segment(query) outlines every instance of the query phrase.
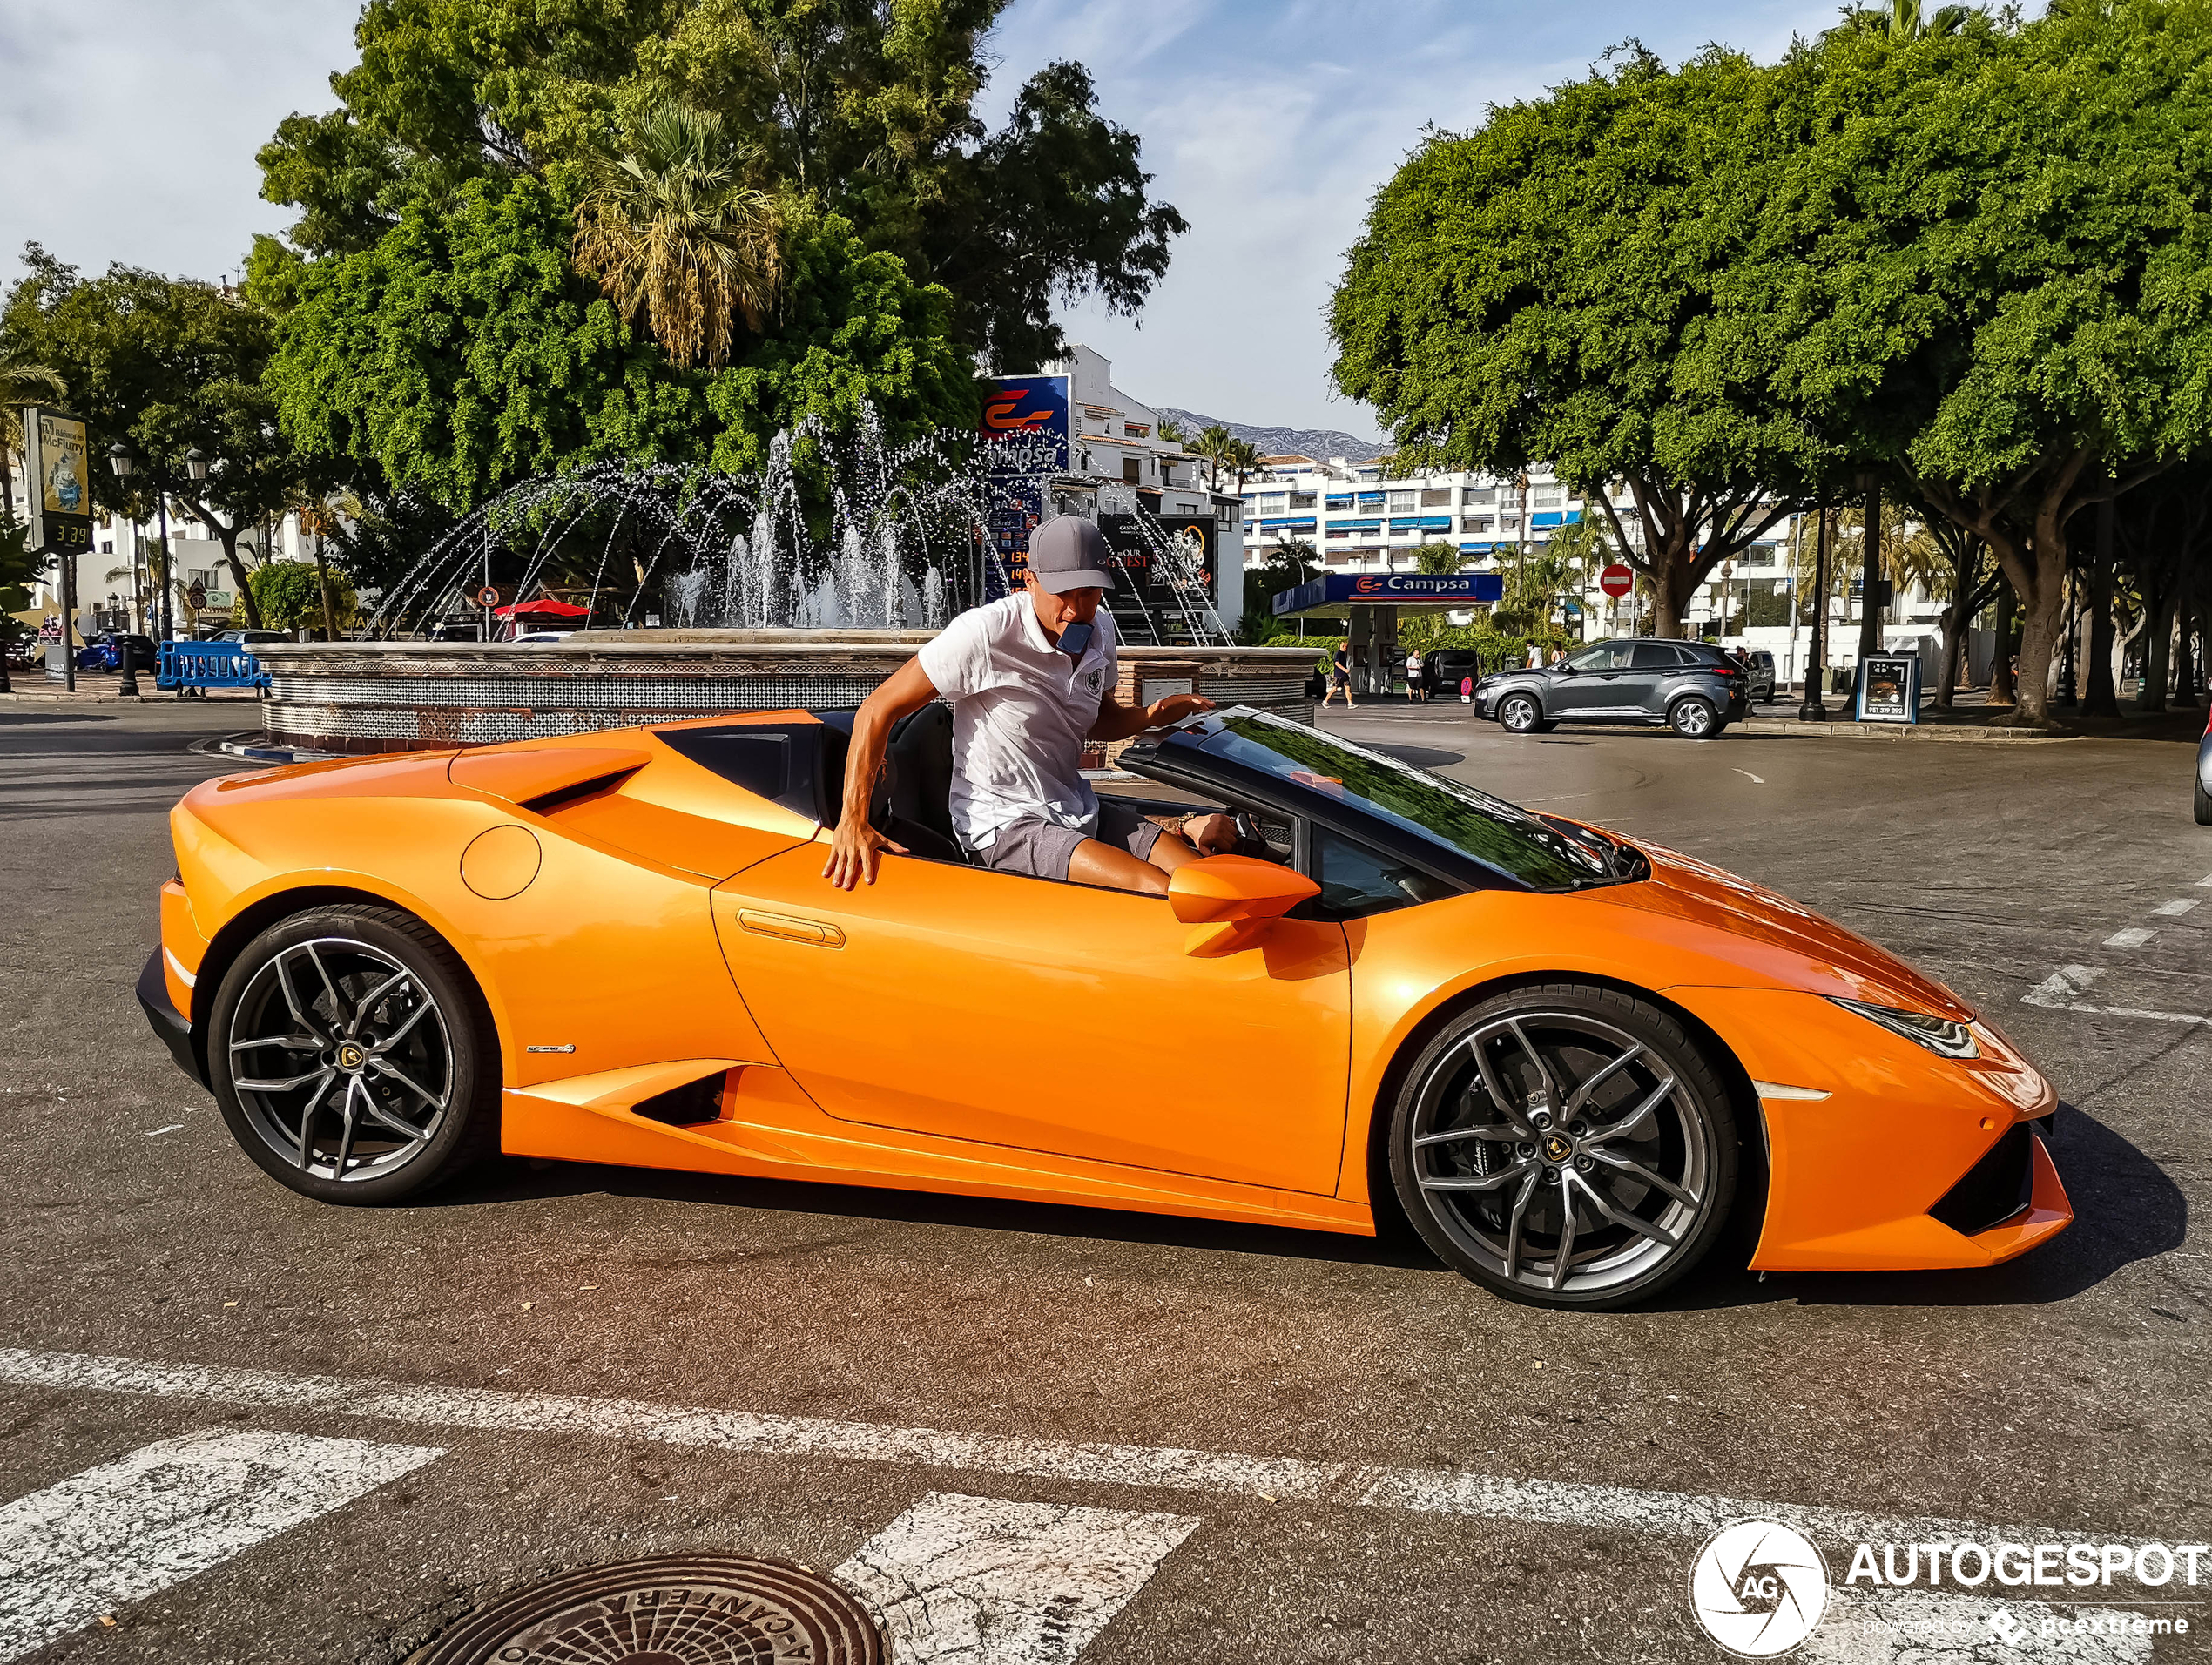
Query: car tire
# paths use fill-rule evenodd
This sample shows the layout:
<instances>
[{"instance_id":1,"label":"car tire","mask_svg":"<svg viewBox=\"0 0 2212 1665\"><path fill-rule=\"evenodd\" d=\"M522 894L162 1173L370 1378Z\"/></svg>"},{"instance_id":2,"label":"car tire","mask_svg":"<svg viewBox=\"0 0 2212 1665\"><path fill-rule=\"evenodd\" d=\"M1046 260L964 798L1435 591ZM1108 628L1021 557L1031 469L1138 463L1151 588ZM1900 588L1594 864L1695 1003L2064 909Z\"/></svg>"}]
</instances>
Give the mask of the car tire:
<instances>
[{"instance_id":1,"label":"car tire","mask_svg":"<svg viewBox=\"0 0 2212 1665\"><path fill-rule=\"evenodd\" d=\"M1678 698L1668 707L1667 720L1669 726L1683 738L1700 740L1717 738L1725 725L1718 708L1703 696L1692 694Z\"/></svg>"},{"instance_id":2,"label":"car tire","mask_svg":"<svg viewBox=\"0 0 2212 1665\"><path fill-rule=\"evenodd\" d=\"M1507 694L1498 704L1498 720L1502 727L1515 734L1538 734L1549 731L1556 725L1542 717L1541 706L1534 695L1520 692Z\"/></svg>"},{"instance_id":3,"label":"car tire","mask_svg":"<svg viewBox=\"0 0 2212 1665\"><path fill-rule=\"evenodd\" d=\"M225 971L210 1012L207 1060L213 1094L234 1138L263 1170L292 1190L324 1202L365 1204L397 1203L452 1178L498 1144L500 1073L496 1040L481 993L454 951L418 918L375 906L328 906L297 913L263 929Z\"/></svg>"},{"instance_id":4,"label":"car tire","mask_svg":"<svg viewBox=\"0 0 2212 1665\"><path fill-rule=\"evenodd\" d=\"M2194 798L2194 812L2195 823L2201 826L2212 826L2212 796L2201 778L2195 783Z\"/></svg>"},{"instance_id":5,"label":"car tire","mask_svg":"<svg viewBox=\"0 0 2212 1665\"><path fill-rule=\"evenodd\" d=\"M1406 1071L1391 1113L1387 1147L1393 1185L1404 1212L1433 1253L1473 1282L1515 1302L1567 1310L1612 1310L1650 1298L1693 1270L1725 1233L1744 1162L1732 1102L1715 1063L1669 1012L1612 988L1562 984L1508 989L1458 1015L1434 1035Z\"/></svg>"}]
</instances>

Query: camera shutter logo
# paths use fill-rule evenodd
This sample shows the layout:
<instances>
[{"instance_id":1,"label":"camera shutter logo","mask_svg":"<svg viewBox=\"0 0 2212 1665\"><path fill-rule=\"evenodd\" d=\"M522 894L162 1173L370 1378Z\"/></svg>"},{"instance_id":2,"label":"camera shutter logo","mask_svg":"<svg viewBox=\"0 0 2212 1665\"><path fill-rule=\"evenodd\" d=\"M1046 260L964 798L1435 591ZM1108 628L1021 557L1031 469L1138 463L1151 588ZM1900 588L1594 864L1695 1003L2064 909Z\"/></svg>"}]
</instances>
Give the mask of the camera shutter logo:
<instances>
[{"instance_id":1,"label":"camera shutter logo","mask_svg":"<svg viewBox=\"0 0 2212 1665\"><path fill-rule=\"evenodd\" d=\"M1815 1546L1794 1529L1769 1521L1746 1521L1724 1529L1707 1543L1693 1564L1688 1589L1692 1609L1706 1633L1723 1648L1746 1658L1781 1656L1803 1642L1817 1627L1827 1604L1829 1581L1824 1561Z\"/></svg>"}]
</instances>

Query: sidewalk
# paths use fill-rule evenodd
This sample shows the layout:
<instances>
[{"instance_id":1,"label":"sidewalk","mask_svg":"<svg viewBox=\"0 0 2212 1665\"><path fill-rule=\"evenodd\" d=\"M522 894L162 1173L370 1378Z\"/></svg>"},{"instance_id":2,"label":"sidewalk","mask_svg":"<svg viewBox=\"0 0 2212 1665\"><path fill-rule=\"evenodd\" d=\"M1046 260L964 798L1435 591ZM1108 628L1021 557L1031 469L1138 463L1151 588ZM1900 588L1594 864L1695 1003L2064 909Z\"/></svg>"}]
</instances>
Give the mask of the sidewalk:
<instances>
[{"instance_id":1,"label":"sidewalk","mask_svg":"<svg viewBox=\"0 0 2212 1665\"><path fill-rule=\"evenodd\" d=\"M2028 744L2084 738L2128 739L2195 743L2204 731L2205 711L2186 707L2151 717L2134 714L2133 695L2122 698L2121 718L2084 719L2078 711L2052 710L2047 725L2033 727L2014 724L2013 708L1988 706L1986 690L1960 691L1952 710L1939 710L1924 698L1918 724L1865 723L1851 720L1851 696L1825 696L1829 720L1807 723L1798 716L1803 691L1790 692L1731 725L1735 731L1747 734L1811 738L1822 736L2009 744Z\"/></svg>"},{"instance_id":2,"label":"sidewalk","mask_svg":"<svg viewBox=\"0 0 2212 1665\"><path fill-rule=\"evenodd\" d=\"M10 667L10 692L0 693L0 702L65 704L131 703L117 691L121 679L114 673L79 672L75 692L69 691L59 679L50 679L42 669L21 670ZM140 702L184 703L176 693L157 691L152 671L139 674ZM252 704L260 698L253 690L216 690L197 697L191 703L196 704L204 700L240 700Z\"/></svg>"}]
</instances>

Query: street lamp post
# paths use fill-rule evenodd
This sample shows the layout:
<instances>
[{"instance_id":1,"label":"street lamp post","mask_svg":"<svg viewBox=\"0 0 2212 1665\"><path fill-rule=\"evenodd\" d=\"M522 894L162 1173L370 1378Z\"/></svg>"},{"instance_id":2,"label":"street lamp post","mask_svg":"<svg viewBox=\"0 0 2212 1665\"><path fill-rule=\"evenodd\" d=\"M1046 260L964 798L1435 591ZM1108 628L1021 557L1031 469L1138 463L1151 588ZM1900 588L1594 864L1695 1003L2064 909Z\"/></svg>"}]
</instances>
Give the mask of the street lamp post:
<instances>
[{"instance_id":1,"label":"street lamp post","mask_svg":"<svg viewBox=\"0 0 2212 1665\"><path fill-rule=\"evenodd\" d=\"M1817 533L1814 609L1807 659L1805 694L1800 712L1801 721L1823 722L1827 717L1819 686L1823 671L1823 652L1827 593L1827 560L1829 543L1828 506L1824 502L1817 509L1819 517Z\"/></svg>"},{"instance_id":2,"label":"street lamp post","mask_svg":"<svg viewBox=\"0 0 2212 1665\"><path fill-rule=\"evenodd\" d=\"M118 697L136 699L143 697L136 672L133 634L126 628L120 635L118 651L119 677ZM128 448L119 442L109 448L108 457L114 473L118 479L127 480L132 473L133 459ZM136 590L136 559L133 556L133 589Z\"/></svg>"}]
</instances>

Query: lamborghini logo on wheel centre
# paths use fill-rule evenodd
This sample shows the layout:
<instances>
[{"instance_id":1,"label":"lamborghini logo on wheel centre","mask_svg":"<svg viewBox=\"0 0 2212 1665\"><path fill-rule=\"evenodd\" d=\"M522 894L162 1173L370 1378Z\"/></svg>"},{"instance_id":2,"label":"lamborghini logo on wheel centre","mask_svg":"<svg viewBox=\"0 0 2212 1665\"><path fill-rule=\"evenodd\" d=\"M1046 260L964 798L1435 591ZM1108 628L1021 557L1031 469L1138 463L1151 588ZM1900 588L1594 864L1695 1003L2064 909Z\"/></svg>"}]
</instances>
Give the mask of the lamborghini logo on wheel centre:
<instances>
[{"instance_id":1,"label":"lamborghini logo on wheel centre","mask_svg":"<svg viewBox=\"0 0 2212 1665\"><path fill-rule=\"evenodd\" d=\"M366 1055L361 1047L351 1042L346 1042L338 1048L337 1062L341 1067L348 1069L359 1068L365 1061Z\"/></svg>"},{"instance_id":2,"label":"lamborghini logo on wheel centre","mask_svg":"<svg viewBox=\"0 0 2212 1665\"><path fill-rule=\"evenodd\" d=\"M1573 1149L1568 1140L1557 1134L1553 1134L1545 1141L1544 1150L1548 1158L1554 1162L1564 1161Z\"/></svg>"}]
</instances>

